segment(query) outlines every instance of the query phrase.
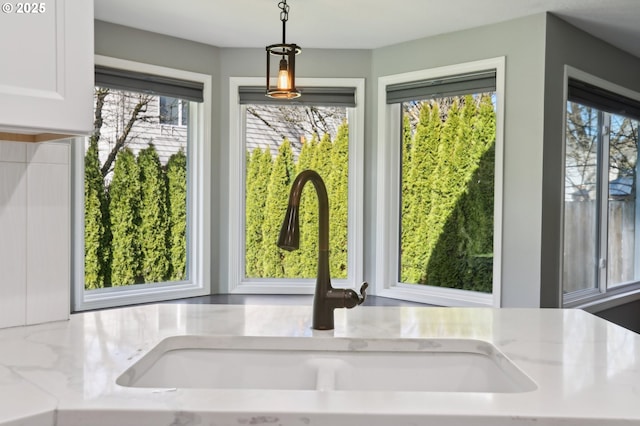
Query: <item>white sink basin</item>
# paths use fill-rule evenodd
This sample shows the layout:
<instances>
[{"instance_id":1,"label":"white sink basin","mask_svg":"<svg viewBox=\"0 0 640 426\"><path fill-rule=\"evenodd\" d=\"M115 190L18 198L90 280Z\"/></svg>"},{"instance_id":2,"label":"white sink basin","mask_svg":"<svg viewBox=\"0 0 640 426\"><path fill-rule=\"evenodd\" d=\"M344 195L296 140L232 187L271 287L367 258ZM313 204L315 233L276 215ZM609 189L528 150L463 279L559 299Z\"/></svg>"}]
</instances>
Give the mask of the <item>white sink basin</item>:
<instances>
[{"instance_id":1,"label":"white sink basin","mask_svg":"<svg viewBox=\"0 0 640 426\"><path fill-rule=\"evenodd\" d=\"M490 343L478 340L446 339L382 339L247 337L175 336L164 340L121 375L116 381L120 386L151 388L265 389L281 390L332 391L398 391L421 392L525 392L537 389L536 384Z\"/></svg>"}]
</instances>

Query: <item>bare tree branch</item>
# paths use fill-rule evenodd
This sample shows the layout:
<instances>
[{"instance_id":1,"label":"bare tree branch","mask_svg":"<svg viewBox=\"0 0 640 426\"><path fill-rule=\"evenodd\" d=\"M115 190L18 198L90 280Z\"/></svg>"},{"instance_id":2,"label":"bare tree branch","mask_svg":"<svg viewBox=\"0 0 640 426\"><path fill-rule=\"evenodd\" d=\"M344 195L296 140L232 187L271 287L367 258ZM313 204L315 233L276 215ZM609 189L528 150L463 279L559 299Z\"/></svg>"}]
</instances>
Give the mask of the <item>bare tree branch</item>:
<instances>
[{"instance_id":1,"label":"bare tree branch","mask_svg":"<svg viewBox=\"0 0 640 426\"><path fill-rule=\"evenodd\" d=\"M101 130L103 123L103 119L102 112L106 97L109 93L109 89L103 88L96 88L95 93L96 98L96 102L94 116L94 128L92 136L95 142L99 142L101 134Z\"/></svg>"},{"instance_id":2,"label":"bare tree branch","mask_svg":"<svg viewBox=\"0 0 640 426\"><path fill-rule=\"evenodd\" d=\"M104 163L101 170L103 177L108 174L114 162L119 151L123 149L128 140L129 135L136 122L140 120L146 120L146 117L142 116L147 110L147 106L152 98L149 96L143 96L141 95L138 102L133 109L132 109L127 122L122 131L118 136L115 144Z\"/></svg>"}]
</instances>

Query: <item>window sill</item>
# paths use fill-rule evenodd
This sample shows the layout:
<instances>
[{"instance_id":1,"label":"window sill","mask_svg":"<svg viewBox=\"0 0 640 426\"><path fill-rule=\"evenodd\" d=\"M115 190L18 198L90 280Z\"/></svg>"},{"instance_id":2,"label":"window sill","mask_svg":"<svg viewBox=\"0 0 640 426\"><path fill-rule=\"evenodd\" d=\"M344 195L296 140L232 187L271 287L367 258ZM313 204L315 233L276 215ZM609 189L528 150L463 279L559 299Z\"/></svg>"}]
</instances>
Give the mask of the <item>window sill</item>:
<instances>
[{"instance_id":1,"label":"window sill","mask_svg":"<svg viewBox=\"0 0 640 426\"><path fill-rule=\"evenodd\" d=\"M435 288L427 286L404 284L400 284L395 286L378 290L375 295L394 299L398 299L439 306L476 307L490 307L494 306L493 295L470 291L444 288ZM418 286L421 288L414 288Z\"/></svg>"},{"instance_id":2,"label":"window sill","mask_svg":"<svg viewBox=\"0 0 640 426\"><path fill-rule=\"evenodd\" d=\"M284 279L283 282L271 283L242 283L230 289L229 294L278 294L282 295L286 294L295 295L309 295L314 294L315 287L315 283L286 283Z\"/></svg>"},{"instance_id":3,"label":"window sill","mask_svg":"<svg viewBox=\"0 0 640 426\"><path fill-rule=\"evenodd\" d=\"M636 285L631 288L623 292L609 293L602 294L596 297L585 300L583 299L563 304L565 308L571 308L582 309L590 313L597 313L612 308L636 301L640 299L640 285Z\"/></svg>"},{"instance_id":4,"label":"window sill","mask_svg":"<svg viewBox=\"0 0 640 426\"><path fill-rule=\"evenodd\" d=\"M315 293L316 283L316 279L290 279L282 278L280 279L265 279L261 280L257 279L254 280L241 282L229 289L229 294L278 294L283 295L287 294L296 295L311 295ZM346 280L340 279L334 279L331 284L335 288L354 288L354 286L349 284Z\"/></svg>"},{"instance_id":5,"label":"window sill","mask_svg":"<svg viewBox=\"0 0 640 426\"><path fill-rule=\"evenodd\" d=\"M76 302L75 312L97 309L147 303L158 302L180 298L203 296L209 294L210 290L206 287L198 284L181 282L166 285L158 284L143 284L128 286L116 287L87 291L83 293L83 298L80 302Z\"/></svg>"}]
</instances>

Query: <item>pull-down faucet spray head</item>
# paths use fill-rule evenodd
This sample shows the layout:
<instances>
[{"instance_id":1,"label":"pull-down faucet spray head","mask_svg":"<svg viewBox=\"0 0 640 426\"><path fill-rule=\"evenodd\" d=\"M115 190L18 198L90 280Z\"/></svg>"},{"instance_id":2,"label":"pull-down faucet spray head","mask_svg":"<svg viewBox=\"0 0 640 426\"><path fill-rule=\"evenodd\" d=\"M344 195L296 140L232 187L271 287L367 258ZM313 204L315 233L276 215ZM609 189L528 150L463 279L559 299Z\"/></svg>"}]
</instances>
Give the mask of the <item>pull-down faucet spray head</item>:
<instances>
[{"instance_id":1,"label":"pull-down faucet spray head","mask_svg":"<svg viewBox=\"0 0 640 426\"><path fill-rule=\"evenodd\" d=\"M289 251L291 251L299 249L299 206L290 204L289 203L280 232L277 244L279 248Z\"/></svg>"}]
</instances>

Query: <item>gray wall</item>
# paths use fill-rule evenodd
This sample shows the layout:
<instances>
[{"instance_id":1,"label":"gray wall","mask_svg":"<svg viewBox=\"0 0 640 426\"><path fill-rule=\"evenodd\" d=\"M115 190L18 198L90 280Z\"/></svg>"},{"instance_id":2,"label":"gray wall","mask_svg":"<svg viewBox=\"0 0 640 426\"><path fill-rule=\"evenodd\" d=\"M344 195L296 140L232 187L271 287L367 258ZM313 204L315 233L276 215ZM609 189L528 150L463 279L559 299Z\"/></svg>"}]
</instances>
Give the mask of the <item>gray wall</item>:
<instances>
[{"instance_id":1,"label":"gray wall","mask_svg":"<svg viewBox=\"0 0 640 426\"><path fill-rule=\"evenodd\" d=\"M220 153L222 161L216 163L220 168L220 178L219 185L224 207L219 212L223 224L228 223L228 212L226 208L228 200L229 180L229 127L229 77L265 77L266 53L264 49L225 49L220 49L220 57L221 65L219 77L222 92L219 100L221 125L220 129L221 147ZM367 87L365 97L367 99L365 113L365 124L371 122L371 101L368 88L371 84L370 74L371 50L349 50L305 49L302 45L303 51L296 62L296 77L301 78L337 78L365 78ZM223 225L220 237L220 269L217 275L219 279L217 288L224 289L228 277L228 249L228 226ZM370 154L370 126L366 126L365 135L365 153ZM364 174L368 175L368 161ZM372 234L365 231L365 235Z\"/></svg>"},{"instance_id":2,"label":"gray wall","mask_svg":"<svg viewBox=\"0 0 640 426\"><path fill-rule=\"evenodd\" d=\"M502 56L506 56L506 70L504 152L504 177L502 267L502 305L512 307L537 307L539 302L540 274L540 253L542 182L542 127L544 43L545 15L536 15L529 17L493 25L410 42L373 51L372 78L393 74ZM369 123L369 132L377 139L372 126L376 123Z\"/></svg>"},{"instance_id":3,"label":"gray wall","mask_svg":"<svg viewBox=\"0 0 640 426\"><path fill-rule=\"evenodd\" d=\"M565 64L624 87L640 92L640 59L632 56L606 43L583 32L552 15L547 16L544 101L544 156L543 163L542 236L540 272L542 286L540 303L542 307L556 307L561 306L562 291L560 282L562 249L560 237L562 228L563 175L564 161L563 152L564 68Z\"/></svg>"},{"instance_id":4,"label":"gray wall","mask_svg":"<svg viewBox=\"0 0 640 426\"><path fill-rule=\"evenodd\" d=\"M508 307L558 306L561 206L563 67L566 63L619 84L640 91L640 61L580 31L551 15L540 14L503 23L418 40L373 50L340 50L304 49L297 63L299 77L357 77L366 79L365 146L365 279L374 282L376 201L377 108L377 77L502 56L506 56L506 75L502 265L502 305ZM213 170L212 278L213 291L227 279L228 201L229 77L263 77L265 54L263 49L219 48L97 21L95 38L97 54L205 73L213 76L212 158Z\"/></svg>"},{"instance_id":5,"label":"gray wall","mask_svg":"<svg viewBox=\"0 0 640 426\"><path fill-rule=\"evenodd\" d=\"M215 130L220 128L220 104L215 102L220 96L219 62L220 49L216 47L104 22L95 20L95 54L160 66L195 72L212 76L211 100L213 100L211 121L212 131L212 141L211 158L205 160L213 165L220 157L220 142L219 131ZM212 245L209 250L211 260L209 277L217 278L219 269L219 247L217 243L221 227L217 226L219 222L218 209L211 208L211 225L205 223L205 229L210 229ZM211 188L211 206L220 206L224 202L220 199L219 186L215 184L219 180L215 166L212 171L214 182Z\"/></svg>"},{"instance_id":6,"label":"gray wall","mask_svg":"<svg viewBox=\"0 0 640 426\"><path fill-rule=\"evenodd\" d=\"M542 124L544 43L545 15L538 15L515 21L408 42L371 51L329 50L305 50L297 63L299 77L363 77L367 78L365 137L365 280L375 283L375 248L376 194L377 110L377 78L381 76L501 56L506 56L506 101L504 196L503 286L502 296L504 306L537 307L539 302L542 177ZM221 49L221 140L228 140L228 130L224 123L228 123L228 76L262 76L264 72L264 51L260 49ZM223 283L227 278L225 250L220 249L220 279ZM229 163L222 162L220 187L223 201L227 185L225 169ZM220 154L225 158L228 153L223 142ZM225 235L221 233L221 247L226 247ZM223 224L227 211L222 211Z\"/></svg>"},{"instance_id":7,"label":"gray wall","mask_svg":"<svg viewBox=\"0 0 640 426\"><path fill-rule=\"evenodd\" d=\"M227 251L229 234L228 230L229 164L229 77L264 77L266 56L264 49L220 48L100 21L95 21L95 54L212 75L212 158L208 160L212 165L212 190L211 261L212 293L219 293L228 277L228 264ZM303 54L297 62L297 77L334 77L370 79L371 50L341 50L307 49L303 48ZM365 120L371 122L371 109L368 102ZM370 135L367 127L365 138L369 141Z\"/></svg>"}]
</instances>

